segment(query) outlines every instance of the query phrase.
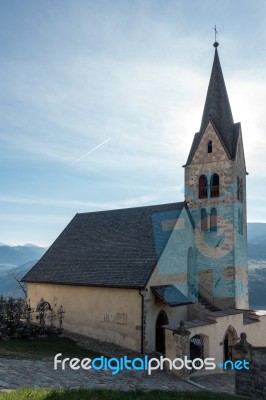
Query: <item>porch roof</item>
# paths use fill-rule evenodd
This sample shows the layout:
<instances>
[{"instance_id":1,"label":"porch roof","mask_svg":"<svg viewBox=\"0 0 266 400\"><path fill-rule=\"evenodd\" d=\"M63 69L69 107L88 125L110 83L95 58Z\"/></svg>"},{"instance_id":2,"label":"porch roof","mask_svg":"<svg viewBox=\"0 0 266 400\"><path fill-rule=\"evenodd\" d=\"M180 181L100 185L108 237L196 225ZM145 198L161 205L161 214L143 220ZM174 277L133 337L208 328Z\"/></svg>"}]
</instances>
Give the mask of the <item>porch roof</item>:
<instances>
[{"instance_id":1,"label":"porch roof","mask_svg":"<svg viewBox=\"0 0 266 400\"><path fill-rule=\"evenodd\" d=\"M178 289L173 285L160 285L156 286L151 286L151 289L154 294L163 302L171 307L179 306L188 304L192 304L192 302Z\"/></svg>"}]
</instances>

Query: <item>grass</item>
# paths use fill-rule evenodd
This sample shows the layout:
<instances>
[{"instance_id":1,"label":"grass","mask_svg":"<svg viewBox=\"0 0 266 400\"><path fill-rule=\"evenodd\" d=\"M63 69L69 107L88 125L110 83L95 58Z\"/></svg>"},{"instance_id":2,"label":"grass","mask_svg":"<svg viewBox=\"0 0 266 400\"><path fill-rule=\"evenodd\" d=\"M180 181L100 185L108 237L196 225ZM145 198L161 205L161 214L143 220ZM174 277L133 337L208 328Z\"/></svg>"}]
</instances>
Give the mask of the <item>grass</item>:
<instances>
[{"instance_id":1,"label":"grass","mask_svg":"<svg viewBox=\"0 0 266 400\"><path fill-rule=\"evenodd\" d=\"M14 340L6 341L0 341L0 357L4 357L34 359L39 359L52 360L57 353L62 353L64 357L78 357L82 358L87 357L91 358L98 357L99 355L83 348L78 346L73 340L65 338L54 338L35 338L31 340L27 339Z\"/></svg>"},{"instance_id":2,"label":"grass","mask_svg":"<svg viewBox=\"0 0 266 400\"><path fill-rule=\"evenodd\" d=\"M206 392L177 392L153 391L149 392L137 391L124 392L120 391L100 390L94 390L78 389L74 390L46 389L24 389L10 392L0 392L0 400L223 400L244 399L244 397Z\"/></svg>"}]
</instances>

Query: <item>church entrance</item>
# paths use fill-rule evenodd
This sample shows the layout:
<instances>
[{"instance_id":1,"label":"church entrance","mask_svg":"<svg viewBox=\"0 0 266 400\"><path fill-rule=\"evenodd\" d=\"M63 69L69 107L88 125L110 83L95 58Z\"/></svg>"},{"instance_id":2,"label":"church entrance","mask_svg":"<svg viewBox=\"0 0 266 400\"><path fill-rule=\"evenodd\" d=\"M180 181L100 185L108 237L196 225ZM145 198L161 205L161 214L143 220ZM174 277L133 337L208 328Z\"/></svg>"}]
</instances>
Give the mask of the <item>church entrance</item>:
<instances>
[{"instance_id":1,"label":"church entrance","mask_svg":"<svg viewBox=\"0 0 266 400\"><path fill-rule=\"evenodd\" d=\"M156 352L160 353L165 354L165 331L163 327L163 326L168 324L168 318L165 312L166 311L161 310L157 318L156 323L155 348Z\"/></svg>"}]
</instances>

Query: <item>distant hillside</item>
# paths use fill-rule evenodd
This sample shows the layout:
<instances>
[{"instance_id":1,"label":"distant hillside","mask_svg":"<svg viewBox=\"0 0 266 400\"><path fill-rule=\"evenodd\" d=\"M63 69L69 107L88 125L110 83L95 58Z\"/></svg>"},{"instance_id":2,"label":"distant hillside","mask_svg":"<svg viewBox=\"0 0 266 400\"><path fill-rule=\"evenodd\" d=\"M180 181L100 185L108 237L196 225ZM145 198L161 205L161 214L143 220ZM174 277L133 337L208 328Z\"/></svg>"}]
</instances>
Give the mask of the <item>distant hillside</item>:
<instances>
[{"instance_id":1,"label":"distant hillside","mask_svg":"<svg viewBox=\"0 0 266 400\"><path fill-rule=\"evenodd\" d=\"M3 272L7 272L7 271L16 267L16 265L10 264L0 264L0 273Z\"/></svg>"},{"instance_id":2,"label":"distant hillside","mask_svg":"<svg viewBox=\"0 0 266 400\"><path fill-rule=\"evenodd\" d=\"M18 266L26 263L30 261L40 259L45 252L47 248L40 247L30 244L22 246L11 246L0 243L0 271L4 269L4 265L5 266L11 265L11 267Z\"/></svg>"},{"instance_id":3,"label":"distant hillside","mask_svg":"<svg viewBox=\"0 0 266 400\"><path fill-rule=\"evenodd\" d=\"M266 260L266 223L248 223L248 259L257 260Z\"/></svg>"},{"instance_id":4,"label":"distant hillside","mask_svg":"<svg viewBox=\"0 0 266 400\"><path fill-rule=\"evenodd\" d=\"M12 246L0 243L0 295L6 296L21 297L25 297L20 285L17 280L20 280L32 267L42 256L45 252L46 248L39 247L32 244L27 244L23 246Z\"/></svg>"},{"instance_id":5,"label":"distant hillside","mask_svg":"<svg viewBox=\"0 0 266 400\"><path fill-rule=\"evenodd\" d=\"M36 259L35 261L31 261L19 266L4 272L0 272L0 295L7 297L11 296L16 298L20 297L24 298L25 296L23 291L18 281L32 268L37 261Z\"/></svg>"}]
</instances>

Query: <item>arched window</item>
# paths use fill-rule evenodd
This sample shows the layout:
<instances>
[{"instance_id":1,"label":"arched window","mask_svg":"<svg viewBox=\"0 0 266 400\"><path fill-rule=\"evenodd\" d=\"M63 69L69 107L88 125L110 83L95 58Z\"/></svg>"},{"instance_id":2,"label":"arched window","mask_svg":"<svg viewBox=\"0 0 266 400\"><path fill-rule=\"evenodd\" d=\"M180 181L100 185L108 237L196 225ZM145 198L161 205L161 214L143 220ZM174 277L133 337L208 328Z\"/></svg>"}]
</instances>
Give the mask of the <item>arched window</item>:
<instances>
[{"instance_id":1,"label":"arched window","mask_svg":"<svg viewBox=\"0 0 266 400\"><path fill-rule=\"evenodd\" d=\"M238 175L237 180L237 200L240 200L240 179Z\"/></svg>"},{"instance_id":2,"label":"arched window","mask_svg":"<svg viewBox=\"0 0 266 400\"><path fill-rule=\"evenodd\" d=\"M206 209L201 209L201 230L202 232L206 232L208 229L208 221Z\"/></svg>"},{"instance_id":3,"label":"arched window","mask_svg":"<svg viewBox=\"0 0 266 400\"><path fill-rule=\"evenodd\" d=\"M219 197L219 175L215 173L215 174L212 175L211 182L211 198Z\"/></svg>"},{"instance_id":4,"label":"arched window","mask_svg":"<svg viewBox=\"0 0 266 400\"><path fill-rule=\"evenodd\" d=\"M212 208L210 216L210 231L215 232L217 232L217 212L216 208Z\"/></svg>"},{"instance_id":5,"label":"arched window","mask_svg":"<svg viewBox=\"0 0 266 400\"><path fill-rule=\"evenodd\" d=\"M205 175L201 175L199 178L199 199L202 199L207 198L207 177Z\"/></svg>"},{"instance_id":6,"label":"arched window","mask_svg":"<svg viewBox=\"0 0 266 400\"><path fill-rule=\"evenodd\" d=\"M212 142L213 141L209 140L208 145L208 153L212 153Z\"/></svg>"}]
</instances>

